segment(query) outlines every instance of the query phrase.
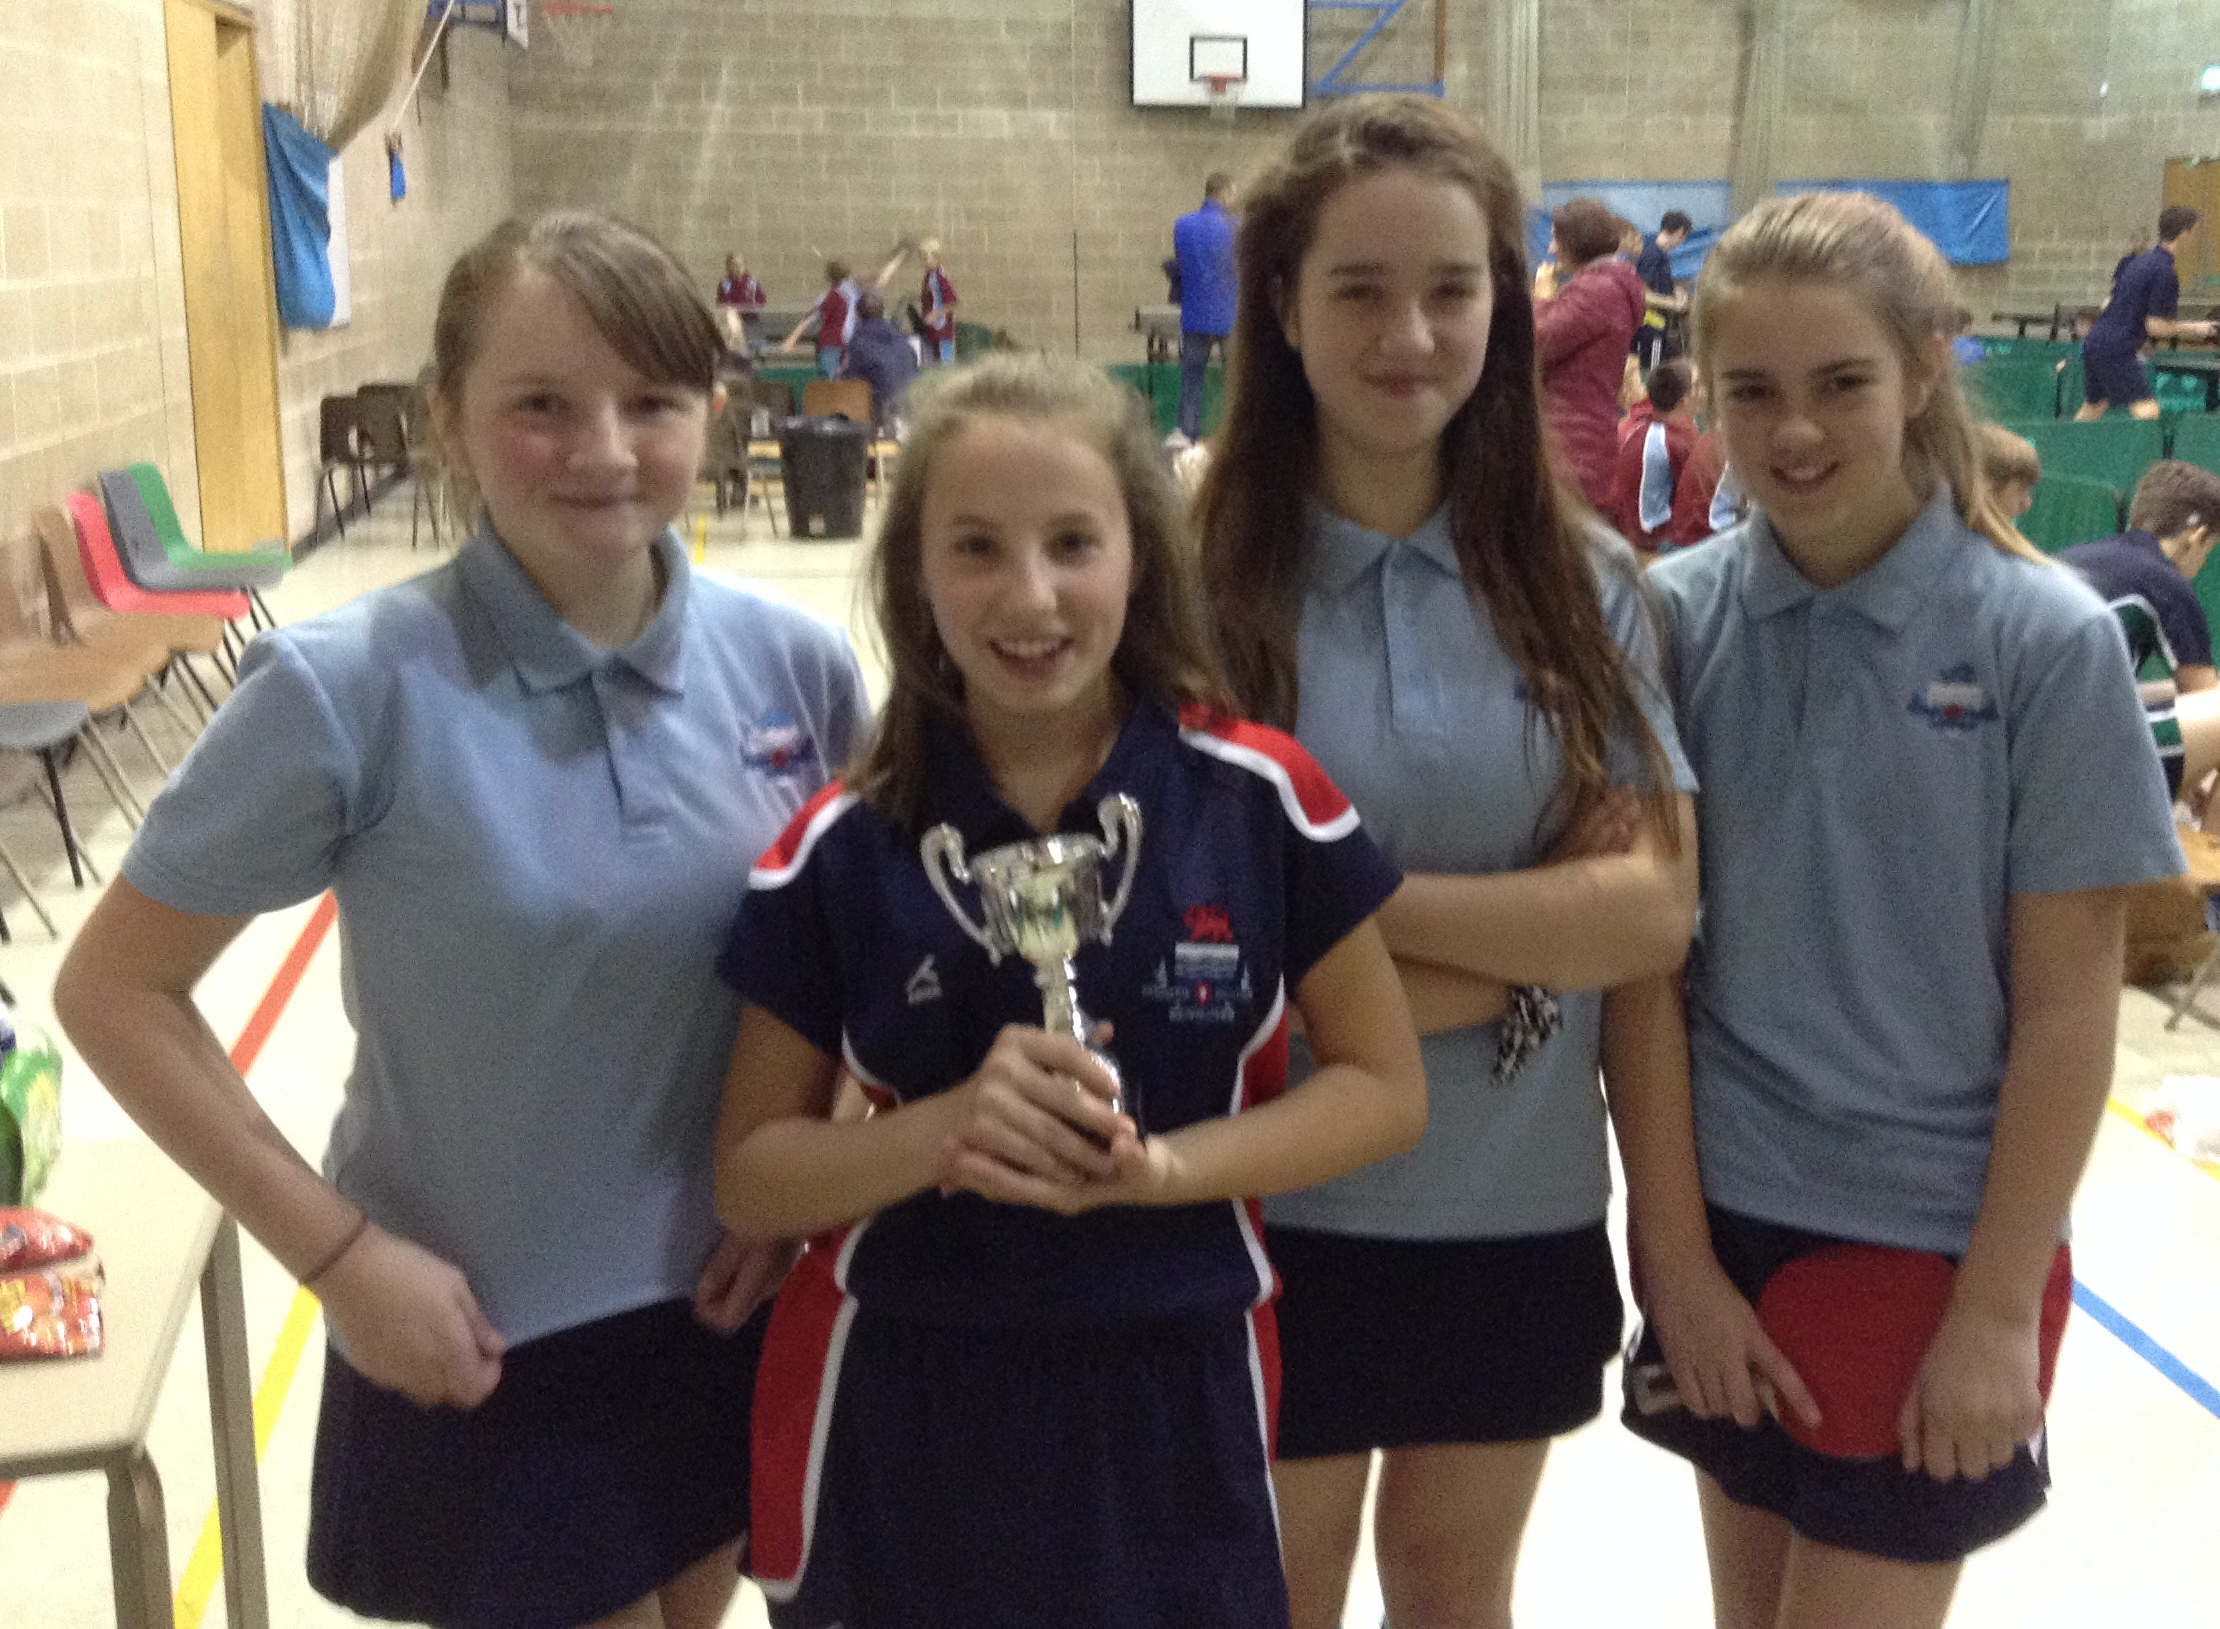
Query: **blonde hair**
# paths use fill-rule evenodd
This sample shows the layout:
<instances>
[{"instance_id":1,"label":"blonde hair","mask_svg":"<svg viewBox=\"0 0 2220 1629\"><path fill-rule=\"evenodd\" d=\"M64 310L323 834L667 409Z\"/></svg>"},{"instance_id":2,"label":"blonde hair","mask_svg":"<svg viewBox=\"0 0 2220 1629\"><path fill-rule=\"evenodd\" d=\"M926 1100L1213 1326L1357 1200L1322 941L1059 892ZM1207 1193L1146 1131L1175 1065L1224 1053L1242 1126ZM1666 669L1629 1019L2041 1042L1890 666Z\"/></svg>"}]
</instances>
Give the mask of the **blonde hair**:
<instances>
[{"instance_id":1,"label":"blonde hair","mask_svg":"<svg viewBox=\"0 0 2220 1629\"><path fill-rule=\"evenodd\" d=\"M1971 415L1954 369L1944 364L1941 352L1960 305L1953 275L1939 250L1887 202L1864 192L1827 192L1767 199L1731 227L1715 246L1698 279L1691 322L1699 374L1710 377L1721 312L1753 283L1806 282L1843 286L1859 295L1893 341L1908 377L1926 379L1932 387L1925 408L1905 425L1902 463L1913 492L1929 496L1939 480L1948 482L1963 523L2004 551L2049 564L2003 512L1982 475Z\"/></svg>"},{"instance_id":2,"label":"blonde hair","mask_svg":"<svg viewBox=\"0 0 2220 1629\"><path fill-rule=\"evenodd\" d=\"M2041 478L2042 468L2038 449L2026 438L1994 423L1980 423L1975 426L1978 456L1983 478L1992 489L2008 485L2034 486Z\"/></svg>"},{"instance_id":3,"label":"blonde hair","mask_svg":"<svg viewBox=\"0 0 2220 1629\"><path fill-rule=\"evenodd\" d=\"M935 369L913 389L914 417L866 572L888 665L889 700L846 777L852 788L900 830L913 831L919 821L931 725L936 722L965 733L963 679L941 642L924 587L922 516L929 485L943 451L968 425L988 416L1063 428L1102 456L1115 476L1127 513L1133 569L1125 624L1110 667L1129 698L1174 710L1191 702L1226 711L1232 700L1220 677L1205 617L1184 498L1165 463L1142 397L1095 366L1043 353L1006 352L960 368Z\"/></svg>"}]
</instances>

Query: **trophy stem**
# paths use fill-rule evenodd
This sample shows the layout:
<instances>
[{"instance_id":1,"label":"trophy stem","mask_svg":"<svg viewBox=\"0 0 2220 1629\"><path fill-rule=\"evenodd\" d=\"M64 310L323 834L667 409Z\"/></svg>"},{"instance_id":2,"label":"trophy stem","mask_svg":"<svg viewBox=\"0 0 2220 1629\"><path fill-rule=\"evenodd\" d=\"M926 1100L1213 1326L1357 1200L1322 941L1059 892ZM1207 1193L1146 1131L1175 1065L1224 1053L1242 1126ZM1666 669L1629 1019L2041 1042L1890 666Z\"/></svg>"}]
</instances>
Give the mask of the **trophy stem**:
<instances>
[{"instance_id":1,"label":"trophy stem","mask_svg":"<svg viewBox=\"0 0 2220 1629\"><path fill-rule=\"evenodd\" d=\"M1044 1027L1053 1033L1070 1034L1085 1046L1089 1041L1074 992L1075 968L1070 958L1035 965L1035 982L1042 994L1044 1011Z\"/></svg>"}]
</instances>

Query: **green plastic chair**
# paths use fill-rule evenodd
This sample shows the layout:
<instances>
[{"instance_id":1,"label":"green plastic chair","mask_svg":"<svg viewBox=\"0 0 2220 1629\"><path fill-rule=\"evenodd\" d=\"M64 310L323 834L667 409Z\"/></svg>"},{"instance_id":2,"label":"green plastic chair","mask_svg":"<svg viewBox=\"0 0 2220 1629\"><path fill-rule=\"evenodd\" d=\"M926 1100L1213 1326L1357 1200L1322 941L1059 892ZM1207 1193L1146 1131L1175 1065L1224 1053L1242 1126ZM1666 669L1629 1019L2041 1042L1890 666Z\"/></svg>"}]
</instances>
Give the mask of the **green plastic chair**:
<instances>
[{"instance_id":1,"label":"green plastic chair","mask_svg":"<svg viewBox=\"0 0 2220 1629\"><path fill-rule=\"evenodd\" d=\"M2045 419L2011 421L2005 426L2028 439L2038 449L2046 478L2053 475L2084 477L2124 492L2132 489L2150 464L2164 458L2165 426L2161 421L2112 416L2085 423L2071 420Z\"/></svg>"},{"instance_id":2,"label":"green plastic chair","mask_svg":"<svg viewBox=\"0 0 2220 1629\"><path fill-rule=\"evenodd\" d=\"M1984 417L2000 420L2035 419L2054 416L2058 380L2053 363L2039 358L2023 359L2016 355L1965 365L1960 372L1961 385L1975 410Z\"/></svg>"},{"instance_id":3,"label":"green plastic chair","mask_svg":"<svg viewBox=\"0 0 2220 1629\"><path fill-rule=\"evenodd\" d=\"M239 569L269 567L288 568L292 562L289 550L278 546L210 554L196 546L185 535L160 470L150 463L128 465L126 472L141 495L170 563L183 569L236 573Z\"/></svg>"},{"instance_id":4,"label":"green plastic chair","mask_svg":"<svg viewBox=\"0 0 2220 1629\"><path fill-rule=\"evenodd\" d=\"M2200 411L2192 414L2186 413L2175 420L2172 457L2193 464L2220 475L2220 416Z\"/></svg>"},{"instance_id":5,"label":"green plastic chair","mask_svg":"<svg viewBox=\"0 0 2220 1629\"><path fill-rule=\"evenodd\" d=\"M2121 529L2121 497L2119 491L2107 483L2076 476L2051 474L2045 453L2046 472L2033 491L2033 504L2017 523L2023 536L2047 553L2115 534Z\"/></svg>"}]
</instances>

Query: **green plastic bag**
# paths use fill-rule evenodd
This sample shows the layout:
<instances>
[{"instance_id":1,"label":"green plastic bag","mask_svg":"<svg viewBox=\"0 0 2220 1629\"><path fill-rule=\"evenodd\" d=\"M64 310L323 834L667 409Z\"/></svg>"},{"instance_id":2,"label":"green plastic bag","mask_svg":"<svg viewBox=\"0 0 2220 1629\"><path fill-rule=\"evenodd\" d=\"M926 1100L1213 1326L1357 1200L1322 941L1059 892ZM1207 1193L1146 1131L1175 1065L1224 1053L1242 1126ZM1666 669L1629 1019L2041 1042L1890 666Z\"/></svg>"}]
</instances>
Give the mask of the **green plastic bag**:
<instances>
[{"instance_id":1,"label":"green plastic bag","mask_svg":"<svg viewBox=\"0 0 2220 1629\"><path fill-rule=\"evenodd\" d=\"M43 1190L60 1151L61 1135L59 1082L61 1059L51 1040L31 1027L18 1032L0 1067L0 1207L32 1204Z\"/></svg>"}]
</instances>

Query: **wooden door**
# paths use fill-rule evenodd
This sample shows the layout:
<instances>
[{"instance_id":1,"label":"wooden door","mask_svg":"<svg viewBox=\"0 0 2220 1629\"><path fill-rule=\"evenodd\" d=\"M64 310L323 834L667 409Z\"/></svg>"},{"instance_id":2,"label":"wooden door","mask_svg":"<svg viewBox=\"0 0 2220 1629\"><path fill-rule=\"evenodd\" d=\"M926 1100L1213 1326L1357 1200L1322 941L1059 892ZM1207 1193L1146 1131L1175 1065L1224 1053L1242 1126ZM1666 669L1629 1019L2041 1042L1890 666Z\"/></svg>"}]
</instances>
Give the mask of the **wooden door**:
<instances>
[{"instance_id":1,"label":"wooden door","mask_svg":"<svg viewBox=\"0 0 2220 1629\"><path fill-rule=\"evenodd\" d=\"M2220 157L2169 159L2166 164L2161 206L2186 205L2201 212L2203 219L2177 249L2176 258L2184 299L2201 303L2220 301Z\"/></svg>"},{"instance_id":2,"label":"wooden door","mask_svg":"<svg viewBox=\"0 0 2220 1629\"><path fill-rule=\"evenodd\" d=\"M192 399L198 461L201 545L212 551L244 550L284 540L286 516L276 359L277 329L266 186L251 15L217 0L164 0Z\"/></svg>"}]
</instances>

